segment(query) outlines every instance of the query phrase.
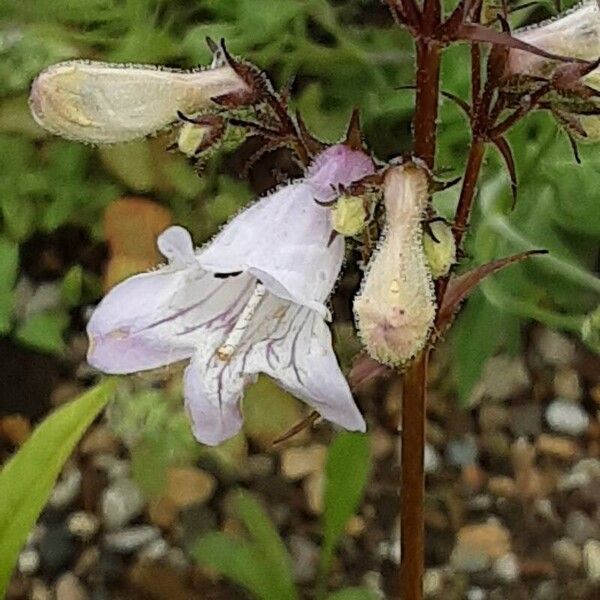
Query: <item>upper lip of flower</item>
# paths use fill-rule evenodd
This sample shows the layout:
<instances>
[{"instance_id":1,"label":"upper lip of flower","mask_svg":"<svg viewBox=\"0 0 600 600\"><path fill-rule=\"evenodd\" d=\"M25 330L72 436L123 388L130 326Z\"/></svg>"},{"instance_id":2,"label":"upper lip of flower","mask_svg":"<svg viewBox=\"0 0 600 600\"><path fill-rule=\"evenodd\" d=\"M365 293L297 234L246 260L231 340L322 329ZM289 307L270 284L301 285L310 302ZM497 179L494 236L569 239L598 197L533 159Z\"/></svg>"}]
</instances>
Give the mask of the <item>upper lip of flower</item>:
<instances>
[{"instance_id":1,"label":"upper lip of flower","mask_svg":"<svg viewBox=\"0 0 600 600\"><path fill-rule=\"evenodd\" d=\"M88 359L91 364L106 372L128 373L153 368L192 357L185 376L185 398L198 440L214 445L235 434L242 425L240 402L245 385L262 371L275 378L287 389L316 408L325 417L349 429L364 430L364 421L355 405L332 348L331 335L323 319L329 315L324 304L339 274L345 246L341 237L328 246L331 228L328 210L313 202L315 193L334 194L330 186L326 191L323 182L348 183L373 171L373 164L365 155L335 148L319 158L319 170L302 181L295 182L264 198L233 219L207 247L195 253L189 233L181 227L171 227L159 237L158 246L169 264L155 271L134 276L117 286L105 297L91 318L87 328L91 341ZM226 278L217 277L224 272L237 274Z\"/></svg>"}]
</instances>

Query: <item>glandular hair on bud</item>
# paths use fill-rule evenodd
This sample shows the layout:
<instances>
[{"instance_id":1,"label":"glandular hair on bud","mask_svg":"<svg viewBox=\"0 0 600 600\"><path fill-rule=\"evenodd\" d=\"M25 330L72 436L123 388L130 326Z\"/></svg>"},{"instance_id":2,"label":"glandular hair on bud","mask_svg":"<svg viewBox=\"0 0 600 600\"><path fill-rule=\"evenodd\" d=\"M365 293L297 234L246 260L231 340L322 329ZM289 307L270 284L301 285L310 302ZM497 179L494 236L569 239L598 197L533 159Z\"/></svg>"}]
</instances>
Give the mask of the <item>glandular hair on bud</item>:
<instances>
[{"instance_id":1,"label":"glandular hair on bud","mask_svg":"<svg viewBox=\"0 0 600 600\"><path fill-rule=\"evenodd\" d=\"M342 195L338 200L333 208L331 213L332 227L335 231L345 236L353 236L358 234L363 230L368 218L367 212L365 208L365 203L363 198L359 196L354 196Z\"/></svg>"},{"instance_id":2,"label":"glandular hair on bud","mask_svg":"<svg viewBox=\"0 0 600 600\"><path fill-rule=\"evenodd\" d=\"M553 54L592 61L597 59L600 55L600 9L596 0L586 0L577 6L558 17L530 27L513 32L514 37ZM560 63L523 50L511 49L509 54L508 65L509 75L525 75L549 77ZM600 89L600 69L596 69L584 77L584 81L596 89Z\"/></svg>"},{"instance_id":3,"label":"glandular hair on bud","mask_svg":"<svg viewBox=\"0 0 600 600\"><path fill-rule=\"evenodd\" d=\"M428 229L426 228L424 233L423 244L425 254L428 262L429 268L434 279L442 277L448 274L452 265L456 263L456 242L451 227L444 221L438 220L430 223Z\"/></svg>"},{"instance_id":4,"label":"glandular hair on bud","mask_svg":"<svg viewBox=\"0 0 600 600\"><path fill-rule=\"evenodd\" d=\"M368 266L361 290L354 301L354 311L360 336L370 355L377 360L388 365L399 366L416 356L426 344L435 319L436 307L432 276L424 253L422 220L428 199L428 177L426 171L413 163L391 167L386 174L383 187L386 222L382 236Z\"/></svg>"}]
</instances>

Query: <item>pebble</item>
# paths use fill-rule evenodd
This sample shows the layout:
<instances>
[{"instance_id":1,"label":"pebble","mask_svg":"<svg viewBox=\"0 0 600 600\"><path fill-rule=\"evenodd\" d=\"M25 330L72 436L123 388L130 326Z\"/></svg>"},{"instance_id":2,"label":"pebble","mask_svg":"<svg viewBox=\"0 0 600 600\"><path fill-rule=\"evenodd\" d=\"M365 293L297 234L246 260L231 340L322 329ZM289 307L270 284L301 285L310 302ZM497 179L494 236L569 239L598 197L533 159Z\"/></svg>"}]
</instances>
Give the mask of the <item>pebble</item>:
<instances>
[{"instance_id":1,"label":"pebble","mask_svg":"<svg viewBox=\"0 0 600 600\"><path fill-rule=\"evenodd\" d=\"M56 600L87 600L88 595L84 587L78 578L72 572L66 572L57 581L55 590Z\"/></svg>"},{"instance_id":2,"label":"pebble","mask_svg":"<svg viewBox=\"0 0 600 600\"><path fill-rule=\"evenodd\" d=\"M381 460L387 457L393 453L395 444L391 435L382 428L379 427L374 429L371 435L371 450L373 457L377 460ZM427 427L431 426L428 422Z\"/></svg>"},{"instance_id":3,"label":"pebble","mask_svg":"<svg viewBox=\"0 0 600 600\"><path fill-rule=\"evenodd\" d=\"M177 506L169 499L163 496L164 497L152 498L150 501L148 507L148 515L152 523L163 529L170 529L176 522L178 514Z\"/></svg>"},{"instance_id":4,"label":"pebble","mask_svg":"<svg viewBox=\"0 0 600 600\"><path fill-rule=\"evenodd\" d=\"M553 330L547 329L543 329L538 337L536 341L537 348L545 362L548 364L559 367L568 365L574 361L576 353L575 345L565 336Z\"/></svg>"},{"instance_id":5,"label":"pebble","mask_svg":"<svg viewBox=\"0 0 600 600\"><path fill-rule=\"evenodd\" d=\"M160 537L160 530L154 526L148 525L134 526L104 535L104 544L107 549L111 551L123 554L131 553L152 542Z\"/></svg>"},{"instance_id":6,"label":"pebble","mask_svg":"<svg viewBox=\"0 0 600 600\"><path fill-rule=\"evenodd\" d=\"M593 584L600 583L600 540L595 539L593 540L588 540L585 544L583 550L583 557L584 567L588 578Z\"/></svg>"},{"instance_id":7,"label":"pebble","mask_svg":"<svg viewBox=\"0 0 600 600\"><path fill-rule=\"evenodd\" d=\"M444 578L442 570L438 568L431 568L426 570L423 581L423 589L425 597L435 596L442 590L444 582Z\"/></svg>"},{"instance_id":8,"label":"pebble","mask_svg":"<svg viewBox=\"0 0 600 600\"><path fill-rule=\"evenodd\" d=\"M489 402L484 402L480 408L478 417L480 426L483 431L492 431L506 426L509 422L509 413L506 407Z\"/></svg>"},{"instance_id":9,"label":"pebble","mask_svg":"<svg viewBox=\"0 0 600 600\"><path fill-rule=\"evenodd\" d=\"M510 532L498 522L491 520L484 524L472 525L465 526L458 531L456 544L452 552L450 559L452 566L459 571L476 572L488 568L493 561L511 552Z\"/></svg>"},{"instance_id":10,"label":"pebble","mask_svg":"<svg viewBox=\"0 0 600 600\"><path fill-rule=\"evenodd\" d=\"M497 476L489 479L488 486L489 491L496 496L507 498L515 497L517 489L515 481L509 477L503 476Z\"/></svg>"},{"instance_id":11,"label":"pebble","mask_svg":"<svg viewBox=\"0 0 600 600\"><path fill-rule=\"evenodd\" d=\"M165 492L165 497L169 499L176 508L183 508L195 504L202 503L208 501L212 496L216 487L216 481L213 476L200 469L192 467L173 467L168 470L167 475L167 480Z\"/></svg>"},{"instance_id":12,"label":"pebble","mask_svg":"<svg viewBox=\"0 0 600 600\"><path fill-rule=\"evenodd\" d=\"M9 443L15 446L20 446L27 440L31 433L31 425L29 420L25 417L19 414L3 416L0 420L0 436L4 437Z\"/></svg>"},{"instance_id":13,"label":"pebble","mask_svg":"<svg viewBox=\"0 0 600 600\"><path fill-rule=\"evenodd\" d=\"M425 473L433 473L439 470L441 466L441 461L440 456L436 449L430 444L426 442L424 450L424 467Z\"/></svg>"},{"instance_id":14,"label":"pebble","mask_svg":"<svg viewBox=\"0 0 600 600\"><path fill-rule=\"evenodd\" d=\"M553 556L557 563L562 567L567 567L573 570L579 569L582 563L582 553L578 546L569 538L563 538L553 542L551 549Z\"/></svg>"},{"instance_id":15,"label":"pebble","mask_svg":"<svg viewBox=\"0 0 600 600\"><path fill-rule=\"evenodd\" d=\"M120 459L111 454L97 454L94 458L93 462L95 467L105 472L110 480L113 481L129 478L131 470L131 465L128 460Z\"/></svg>"},{"instance_id":16,"label":"pebble","mask_svg":"<svg viewBox=\"0 0 600 600\"><path fill-rule=\"evenodd\" d=\"M72 535L84 541L90 541L95 535L99 528L99 520L94 514L84 511L79 511L70 515L67 520L67 525L68 529Z\"/></svg>"},{"instance_id":17,"label":"pebble","mask_svg":"<svg viewBox=\"0 0 600 600\"><path fill-rule=\"evenodd\" d=\"M130 479L121 478L111 483L108 487L103 490L100 502L102 520L108 529L118 529L124 526L132 519L141 513L145 505L145 499L139 487Z\"/></svg>"},{"instance_id":18,"label":"pebble","mask_svg":"<svg viewBox=\"0 0 600 600\"><path fill-rule=\"evenodd\" d=\"M323 473L314 473L304 480L303 487L306 496L308 505L311 511L316 514L321 514L323 510L323 496L325 479Z\"/></svg>"},{"instance_id":19,"label":"pebble","mask_svg":"<svg viewBox=\"0 0 600 600\"><path fill-rule=\"evenodd\" d=\"M589 416L580 405L564 399L555 399L548 407L545 414L546 419L551 429L557 432L577 436L582 434L587 428L589 424Z\"/></svg>"},{"instance_id":20,"label":"pebble","mask_svg":"<svg viewBox=\"0 0 600 600\"><path fill-rule=\"evenodd\" d=\"M577 544L582 544L591 538L598 537L599 533L600 525L590 518L588 515L581 511L572 511L567 517L565 525L565 530L568 536Z\"/></svg>"},{"instance_id":21,"label":"pebble","mask_svg":"<svg viewBox=\"0 0 600 600\"><path fill-rule=\"evenodd\" d=\"M582 392L578 372L574 369L563 369L556 372L553 383L554 391L558 397L560 396L572 401L577 401L581 398Z\"/></svg>"},{"instance_id":22,"label":"pebble","mask_svg":"<svg viewBox=\"0 0 600 600\"><path fill-rule=\"evenodd\" d=\"M48 525L38 544L38 549L42 565L48 570L52 572L57 572L69 566L74 558L76 551L76 546L70 533L64 524Z\"/></svg>"},{"instance_id":23,"label":"pebble","mask_svg":"<svg viewBox=\"0 0 600 600\"><path fill-rule=\"evenodd\" d=\"M146 544L139 553L140 558L145 560L156 561L160 560L166 556L170 548L168 542L163 538L159 538Z\"/></svg>"},{"instance_id":24,"label":"pebble","mask_svg":"<svg viewBox=\"0 0 600 600\"><path fill-rule=\"evenodd\" d=\"M559 600L559 591L556 582L550 580L544 581L539 584L533 596L533 600Z\"/></svg>"},{"instance_id":25,"label":"pebble","mask_svg":"<svg viewBox=\"0 0 600 600\"><path fill-rule=\"evenodd\" d=\"M524 404L515 404L510 407L510 429L516 437L523 437L536 436L540 434L542 430L542 409L540 404L536 402L528 402Z\"/></svg>"},{"instance_id":26,"label":"pebble","mask_svg":"<svg viewBox=\"0 0 600 600\"><path fill-rule=\"evenodd\" d=\"M478 587L471 587L467 592L466 596L467 600L485 600L486 596L486 592L482 588Z\"/></svg>"},{"instance_id":27,"label":"pebble","mask_svg":"<svg viewBox=\"0 0 600 600\"><path fill-rule=\"evenodd\" d=\"M86 434L80 445L80 451L84 454L113 454L119 449L119 441L109 428L103 425L97 425Z\"/></svg>"},{"instance_id":28,"label":"pebble","mask_svg":"<svg viewBox=\"0 0 600 600\"><path fill-rule=\"evenodd\" d=\"M26 548L19 554L18 561L18 570L24 575L31 575L36 572L39 567L40 563L40 557L38 553L35 549L31 548Z\"/></svg>"},{"instance_id":29,"label":"pebble","mask_svg":"<svg viewBox=\"0 0 600 600\"><path fill-rule=\"evenodd\" d=\"M574 440L558 436L546 434L541 434L536 440L536 447L539 453L547 456L566 461L571 461L575 459L579 453L579 446Z\"/></svg>"},{"instance_id":30,"label":"pebble","mask_svg":"<svg viewBox=\"0 0 600 600\"><path fill-rule=\"evenodd\" d=\"M481 379L475 386L473 393L472 403L475 403L486 397L496 401L503 401L513 398L529 388L530 384L530 380L522 358L518 357L517 358L504 355L501 355L489 358L484 367Z\"/></svg>"},{"instance_id":31,"label":"pebble","mask_svg":"<svg viewBox=\"0 0 600 600\"><path fill-rule=\"evenodd\" d=\"M29 596L29 600L52 600L52 594L50 590L42 580L38 579L34 579L32 583Z\"/></svg>"},{"instance_id":32,"label":"pebble","mask_svg":"<svg viewBox=\"0 0 600 600\"><path fill-rule=\"evenodd\" d=\"M249 473L254 477L265 477L272 474L274 471L274 464L273 457L265 454L256 454L248 457L246 464Z\"/></svg>"},{"instance_id":33,"label":"pebble","mask_svg":"<svg viewBox=\"0 0 600 600\"><path fill-rule=\"evenodd\" d=\"M305 583L313 581L316 575L318 566L320 552L317 545L303 536L293 535L289 539L289 547L292 560L294 576L296 581L300 583Z\"/></svg>"},{"instance_id":34,"label":"pebble","mask_svg":"<svg viewBox=\"0 0 600 600\"><path fill-rule=\"evenodd\" d=\"M478 448L474 436L470 435L466 435L464 436L453 440L448 443L446 453L448 461L453 465L459 467L463 467L477 463L478 455Z\"/></svg>"},{"instance_id":35,"label":"pebble","mask_svg":"<svg viewBox=\"0 0 600 600\"><path fill-rule=\"evenodd\" d=\"M81 472L75 466L66 468L58 482L54 488L48 502L51 507L58 509L62 509L67 507L73 502L80 491L82 478Z\"/></svg>"},{"instance_id":36,"label":"pebble","mask_svg":"<svg viewBox=\"0 0 600 600\"><path fill-rule=\"evenodd\" d=\"M509 552L495 560L493 566L493 572L499 579L506 583L511 583L515 581L519 578L519 566L517 558L514 553Z\"/></svg>"},{"instance_id":37,"label":"pebble","mask_svg":"<svg viewBox=\"0 0 600 600\"><path fill-rule=\"evenodd\" d=\"M284 476L289 479L294 480L300 480L312 474L322 470L325 461L327 449L324 445L319 444L315 444L307 447L293 447L287 448L282 452L281 459L281 468Z\"/></svg>"}]
</instances>

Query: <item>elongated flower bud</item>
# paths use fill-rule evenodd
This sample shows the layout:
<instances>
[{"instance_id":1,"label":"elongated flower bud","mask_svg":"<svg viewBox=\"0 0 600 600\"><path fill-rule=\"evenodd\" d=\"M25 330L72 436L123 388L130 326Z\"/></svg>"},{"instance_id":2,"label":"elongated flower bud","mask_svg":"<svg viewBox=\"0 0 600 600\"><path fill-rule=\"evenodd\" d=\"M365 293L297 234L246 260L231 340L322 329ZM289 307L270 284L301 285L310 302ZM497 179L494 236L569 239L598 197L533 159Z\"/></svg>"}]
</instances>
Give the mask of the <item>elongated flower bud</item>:
<instances>
[{"instance_id":1,"label":"elongated flower bud","mask_svg":"<svg viewBox=\"0 0 600 600\"><path fill-rule=\"evenodd\" d=\"M218 96L246 92L249 88L232 67L226 64L198 71L182 71L145 65L123 65L86 61L68 61L51 66L38 75L32 85L29 102L32 114L40 125L51 132L69 139L99 144L124 142L155 133L177 120L177 110L188 115L214 105L211 99Z\"/></svg>"},{"instance_id":2,"label":"elongated flower bud","mask_svg":"<svg viewBox=\"0 0 600 600\"><path fill-rule=\"evenodd\" d=\"M456 261L456 242L450 226L443 221L435 221L429 224L429 231L426 231L423 240L424 251L426 256L431 273L434 279L447 275L451 267Z\"/></svg>"},{"instance_id":3,"label":"elongated flower bud","mask_svg":"<svg viewBox=\"0 0 600 600\"><path fill-rule=\"evenodd\" d=\"M378 246L369 264L362 288L354 303L354 310L360 335L370 355L380 362L394 366L401 365L416 355L425 345L434 321L436 308L432 278L423 249L422 219L428 196L428 184L426 171L410 163L390 168L386 175L384 185L384 201L386 212L386 225Z\"/></svg>"},{"instance_id":4,"label":"elongated flower bud","mask_svg":"<svg viewBox=\"0 0 600 600\"><path fill-rule=\"evenodd\" d=\"M580 5L558 17L533 26L516 31L512 34L520 40L552 53L592 61L597 59L600 55L600 9L596 0L585 0ZM560 63L522 50L510 49L508 68L509 74L516 75L526 75L550 77ZM593 87L600 89L600 69L596 69L585 77L584 81Z\"/></svg>"}]
</instances>

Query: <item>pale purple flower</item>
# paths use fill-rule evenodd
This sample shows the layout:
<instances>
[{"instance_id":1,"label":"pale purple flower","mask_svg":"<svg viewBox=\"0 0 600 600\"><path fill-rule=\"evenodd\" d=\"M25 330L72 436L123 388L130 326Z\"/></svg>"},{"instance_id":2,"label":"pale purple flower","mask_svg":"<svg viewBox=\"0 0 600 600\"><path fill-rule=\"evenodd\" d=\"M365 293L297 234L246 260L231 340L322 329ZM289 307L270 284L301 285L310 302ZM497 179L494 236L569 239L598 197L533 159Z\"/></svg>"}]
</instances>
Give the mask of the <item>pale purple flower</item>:
<instances>
[{"instance_id":1,"label":"pale purple flower","mask_svg":"<svg viewBox=\"0 0 600 600\"><path fill-rule=\"evenodd\" d=\"M286 389L309 404L324 417L347 429L364 431L365 425L332 349L331 334L324 320L330 317L326 302L340 271L345 245L341 236L331 241L330 209L315 202L332 200L338 193L337 189L373 172L373 162L364 154L337 144L318 156L307 172L306 178L289 184L255 203L236 217L205 248L195 251L188 231L175 225L159 236L158 247L169 263L155 271L136 275L115 287L102 301L88 322L90 364L107 373L130 373L150 369L191 358L184 375L184 395L196 438L203 443L214 445L237 434L242 425L241 401L245 387L262 372L274 378Z\"/></svg>"}]
</instances>

